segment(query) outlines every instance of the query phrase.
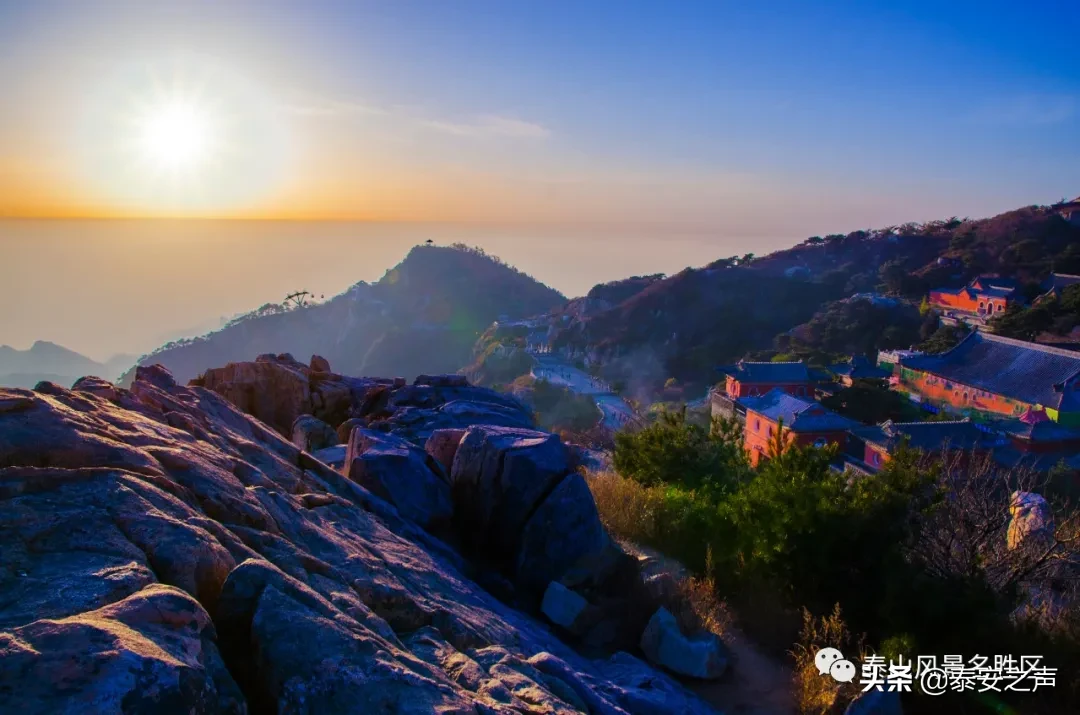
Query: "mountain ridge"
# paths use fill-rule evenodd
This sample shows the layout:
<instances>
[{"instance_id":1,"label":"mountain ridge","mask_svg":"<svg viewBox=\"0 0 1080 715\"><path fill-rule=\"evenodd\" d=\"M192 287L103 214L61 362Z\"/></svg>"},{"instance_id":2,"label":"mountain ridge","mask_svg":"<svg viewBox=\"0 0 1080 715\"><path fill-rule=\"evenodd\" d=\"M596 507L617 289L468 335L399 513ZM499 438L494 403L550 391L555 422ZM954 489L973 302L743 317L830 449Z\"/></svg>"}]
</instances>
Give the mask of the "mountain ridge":
<instances>
[{"instance_id":1,"label":"mountain ridge","mask_svg":"<svg viewBox=\"0 0 1080 715\"><path fill-rule=\"evenodd\" d=\"M541 314L566 302L563 295L481 250L456 243L451 246L417 246L375 283L360 282L325 302L307 305L267 304L226 324L222 329L194 339L175 341L140 359L137 364L164 363L180 380L191 380L207 368L263 353L321 354L351 374L391 374L411 376L426 373L454 372L465 364L479 334L497 318ZM131 382L133 369L120 378L123 385Z\"/></svg>"}]
</instances>

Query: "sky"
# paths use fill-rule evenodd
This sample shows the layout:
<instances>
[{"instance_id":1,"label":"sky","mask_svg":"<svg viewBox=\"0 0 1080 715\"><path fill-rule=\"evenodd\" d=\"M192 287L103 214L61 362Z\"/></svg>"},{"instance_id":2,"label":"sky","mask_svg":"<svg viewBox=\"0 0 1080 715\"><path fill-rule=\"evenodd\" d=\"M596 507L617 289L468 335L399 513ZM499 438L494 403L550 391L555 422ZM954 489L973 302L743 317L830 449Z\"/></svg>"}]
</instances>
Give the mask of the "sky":
<instances>
[{"instance_id":1,"label":"sky","mask_svg":"<svg viewBox=\"0 0 1080 715\"><path fill-rule=\"evenodd\" d=\"M877 216L902 221L1056 200L1080 187L1080 47L1073 30L1078 12L1066 2L679 2L569 2L289 2L0 1L0 84L5 94L0 121L0 216L184 216L627 224L742 225L788 206L809 224ZM217 115L217 161L177 181L157 180L124 153L140 115L167 101L170 93L195 94Z\"/></svg>"},{"instance_id":2,"label":"sky","mask_svg":"<svg viewBox=\"0 0 1080 715\"><path fill-rule=\"evenodd\" d=\"M333 2L0 0L0 219L209 218L363 223L354 274L325 281L331 289L381 274L413 237L474 230L475 244L500 247L504 257L572 296L622 270L671 271L733 253L766 252L813 235L953 216L985 216L1023 205L1052 202L1080 192L1080 54L1075 2L821 2L463 1ZM65 275L99 279L85 291L105 291L130 248L106 229L48 228L74 242L96 242L80 265L63 260L85 246L49 253L26 221L0 223L0 254L8 266L32 271L46 261ZM261 280L231 283L228 306L255 307L256 295L296 281L288 241L266 240ZM62 339L75 333L53 328L78 317L45 311L14 331L15 317L0 315L0 342L23 343L31 334ZM168 331L230 313L180 304L156 310ZM150 258L178 257L176 244L147 230L136 242ZM228 230L200 234L194 222L187 245L224 246ZM260 230L237 228L226 252L249 251ZM561 271L553 257L565 250L589 253L587 265ZM305 229L308 244L328 250L338 229ZM622 249L617 257L600 258L613 239ZM409 224L409 231L370 230Z\"/></svg>"}]
</instances>

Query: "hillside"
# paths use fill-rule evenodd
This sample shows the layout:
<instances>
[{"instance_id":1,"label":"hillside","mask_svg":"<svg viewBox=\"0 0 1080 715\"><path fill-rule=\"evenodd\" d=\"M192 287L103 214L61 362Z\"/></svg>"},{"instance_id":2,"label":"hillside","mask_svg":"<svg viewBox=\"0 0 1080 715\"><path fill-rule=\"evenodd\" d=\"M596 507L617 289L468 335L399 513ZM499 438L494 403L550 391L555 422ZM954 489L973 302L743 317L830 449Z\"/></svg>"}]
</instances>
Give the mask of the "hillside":
<instances>
[{"instance_id":1,"label":"hillside","mask_svg":"<svg viewBox=\"0 0 1080 715\"><path fill-rule=\"evenodd\" d=\"M1080 273L1080 227L1066 221L1050 207L1031 206L978 220L952 218L923 224L909 224L810 238L794 247L762 257L727 258L665 278L650 276L602 286L547 317L552 346L571 357L599 363L607 380L625 382L633 390L654 391L671 376L696 390L714 381L713 367L758 352L788 349L801 342L808 351L855 350L869 352L919 338L912 310L931 287L962 285L979 274L996 273L1028 283L1042 279L1051 272ZM887 310L832 303L865 293L875 293L899 301L894 312L903 317L891 331L871 313L885 315ZM872 329L860 338L860 326Z\"/></svg>"},{"instance_id":2,"label":"hillside","mask_svg":"<svg viewBox=\"0 0 1080 715\"><path fill-rule=\"evenodd\" d=\"M0 385L10 387L30 387L43 380L69 385L81 376L93 375L108 379L114 379L135 360L134 356L120 355L114 357L104 363L100 363L77 352L51 342L38 340L28 350L19 350L6 345L0 346Z\"/></svg>"},{"instance_id":3,"label":"hillside","mask_svg":"<svg viewBox=\"0 0 1080 715\"><path fill-rule=\"evenodd\" d=\"M519 317L543 313L564 304L564 296L480 250L457 245L449 247L415 246L403 261L373 284L361 282L324 303L290 308L272 303L230 322L223 328L199 338L174 342L139 360L141 364L162 363L181 380L191 379L209 367L264 353L320 354L350 374L389 374L406 376L457 371L469 362L473 346L481 332L500 316ZM121 380L128 383L132 376L131 370Z\"/></svg>"}]
</instances>

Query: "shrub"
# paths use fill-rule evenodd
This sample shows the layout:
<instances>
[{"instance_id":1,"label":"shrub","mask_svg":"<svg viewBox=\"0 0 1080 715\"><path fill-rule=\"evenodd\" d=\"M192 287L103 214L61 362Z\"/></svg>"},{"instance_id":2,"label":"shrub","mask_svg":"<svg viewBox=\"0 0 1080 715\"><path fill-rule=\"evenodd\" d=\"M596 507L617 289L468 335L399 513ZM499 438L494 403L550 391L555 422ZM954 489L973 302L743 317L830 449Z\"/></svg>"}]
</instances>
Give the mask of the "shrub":
<instances>
[{"instance_id":1,"label":"shrub","mask_svg":"<svg viewBox=\"0 0 1080 715\"><path fill-rule=\"evenodd\" d=\"M719 494L729 492L749 475L749 466L741 444L741 426L733 420L714 420L710 429L694 423L687 418L687 413L684 409L677 412L661 412L655 422L635 432L621 432L615 436L614 466L619 473L649 486L661 484L675 484L691 489L701 489Z\"/></svg>"}]
</instances>

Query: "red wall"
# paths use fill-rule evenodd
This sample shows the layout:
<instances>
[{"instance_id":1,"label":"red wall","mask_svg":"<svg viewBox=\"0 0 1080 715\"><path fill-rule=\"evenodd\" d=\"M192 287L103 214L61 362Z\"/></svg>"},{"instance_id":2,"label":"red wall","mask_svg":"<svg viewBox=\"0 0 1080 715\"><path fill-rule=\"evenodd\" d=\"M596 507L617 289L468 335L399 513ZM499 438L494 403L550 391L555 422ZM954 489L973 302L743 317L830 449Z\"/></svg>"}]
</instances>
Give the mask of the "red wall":
<instances>
[{"instance_id":1,"label":"red wall","mask_svg":"<svg viewBox=\"0 0 1080 715\"><path fill-rule=\"evenodd\" d=\"M767 458L770 447L774 439L778 424L757 412L748 409L744 429L744 446L753 465L757 466L763 458ZM784 438L787 445L811 446L820 439L830 444L843 444L847 438L847 431L815 432L801 432L793 433L785 426L784 431Z\"/></svg>"},{"instance_id":2,"label":"red wall","mask_svg":"<svg viewBox=\"0 0 1080 715\"><path fill-rule=\"evenodd\" d=\"M985 315L1003 313L1008 306L1008 300L1000 297L991 297L977 293L975 298L970 298L966 292L955 294L937 291L930 291L928 303L937 308Z\"/></svg>"}]
</instances>

